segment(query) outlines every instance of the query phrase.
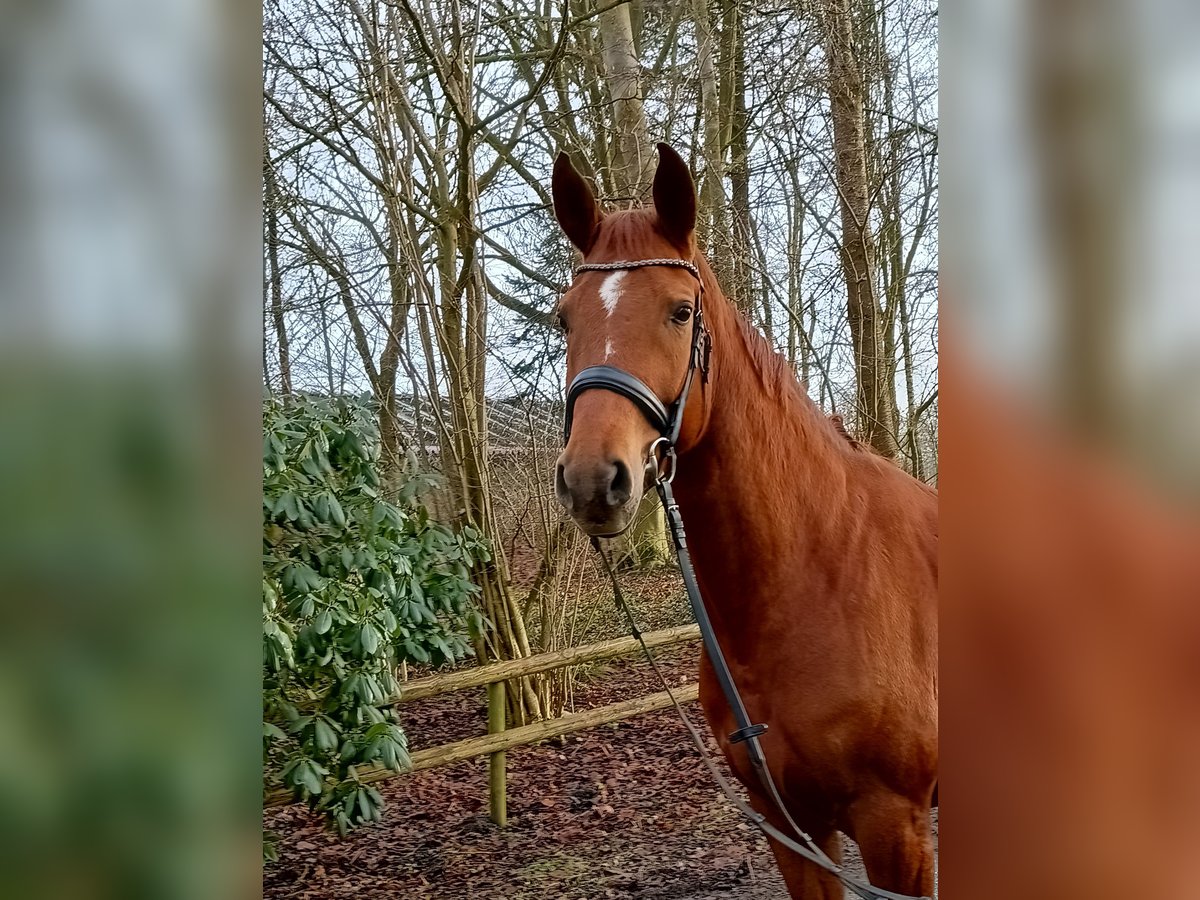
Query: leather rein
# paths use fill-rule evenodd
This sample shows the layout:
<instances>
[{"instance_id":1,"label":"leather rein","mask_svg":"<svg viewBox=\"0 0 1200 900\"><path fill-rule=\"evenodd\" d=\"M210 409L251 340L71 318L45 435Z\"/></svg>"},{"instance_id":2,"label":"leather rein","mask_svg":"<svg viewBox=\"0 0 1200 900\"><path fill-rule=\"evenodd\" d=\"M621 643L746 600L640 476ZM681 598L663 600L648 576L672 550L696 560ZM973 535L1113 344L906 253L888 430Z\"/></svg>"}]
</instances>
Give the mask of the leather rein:
<instances>
[{"instance_id":1,"label":"leather rein","mask_svg":"<svg viewBox=\"0 0 1200 900\"><path fill-rule=\"evenodd\" d=\"M832 860L794 820L785 806L767 764L760 738L768 729L767 723L752 723L726 661L701 596L688 549L682 517L671 487L677 465L676 445L696 372L707 383L712 349L711 337L703 318L703 281L696 263L677 257L601 263L585 263L576 267L575 274L587 271L620 271L655 266L682 268L693 274L700 286L692 318L692 336L688 365L678 397L668 406L638 376L617 367L602 365L587 367L578 373L567 389L564 430L564 446L570 437L576 400L587 390L606 390L628 398L661 435L651 444L646 465L655 469L655 484L664 509L690 605L700 629L703 646L738 728L727 737L731 743L745 743L750 761L764 790L793 833L789 834L774 826L740 797L714 763L701 736L674 695L641 634L625 600L609 558L596 537L590 539L601 558L613 588L615 601L626 617L632 632L675 706L712 776L740 813L766 835L838 878L844 886L865 900L929 900L879 889L846 873L843 867Z\"/></svg>"}]
</instances>

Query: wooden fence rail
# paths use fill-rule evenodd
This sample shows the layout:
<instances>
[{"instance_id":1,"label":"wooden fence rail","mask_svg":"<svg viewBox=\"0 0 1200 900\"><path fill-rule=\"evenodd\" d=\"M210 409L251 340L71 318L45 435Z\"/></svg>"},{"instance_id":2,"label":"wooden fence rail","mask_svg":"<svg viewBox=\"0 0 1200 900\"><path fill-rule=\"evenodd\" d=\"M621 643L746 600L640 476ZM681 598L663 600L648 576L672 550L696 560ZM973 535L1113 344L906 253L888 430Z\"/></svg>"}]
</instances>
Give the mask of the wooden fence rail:
<instances>
[{"instance_id":1,"label":"wooden fence rail","mask_svg":"<svg viewBox=\"0 0 1200 900\"><path fill-rule=\"evenodd\" d=\"M506 750L607 724L623 721L636 715L669 707L672 701L666 691L509 729L505 728L505 680L582 663L628 655L641 648L634 638L629 637L587 645L415 680L402 686L394 702L403 703L477 686L488 686L488 734L421 750L411 754L409 767L400 772L377 766L360 766L355 773L360 782L371 783L418 771L444 766L484 755L489 755L489 808L491 820L503 828L507 819L506 786ZM689 625L643 634L643 639L649 647L669 646L699 640L699 626ZM264 807L278 807L292 802L291 791L281 789L268 792L264 798ZM698 684L690 683L673 690L679 703L690 702L698 698Z\"/></svg>"},{"instance_id":2,"label":"wooden fence rail","mask_svg":"<svg viewBox=\"0 0 1200 900\"><path fill-rule=\"evenodd\" d=\"M633 636L580 646L443 674L437 674L405 683L401 686L395 702L402 703L533 674L540 673L577 664L628 655L638 651L639 645ZM666 646L699 639L699 625L693 624L642 634L648 647Z\"/></svg>"}]
</instances>

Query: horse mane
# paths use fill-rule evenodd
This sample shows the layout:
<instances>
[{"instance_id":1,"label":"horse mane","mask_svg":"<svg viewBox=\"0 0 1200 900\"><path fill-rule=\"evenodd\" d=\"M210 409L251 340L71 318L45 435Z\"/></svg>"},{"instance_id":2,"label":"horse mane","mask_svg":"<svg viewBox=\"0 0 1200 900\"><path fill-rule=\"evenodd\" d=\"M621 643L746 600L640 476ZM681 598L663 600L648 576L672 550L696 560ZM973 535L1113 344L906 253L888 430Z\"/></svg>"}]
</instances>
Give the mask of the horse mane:
<instances>
[{"instance_id":1,"label":"horse mane","mask_svg":"<svg viewBox=\"0 0 1200 900\"><path fill-rule=\"evenodd\" d=\"M859 450L864 449L864 445L847 431L845 427L843 417L839 414L832 414L829 419L839 433L854 449Z\"/></svg>"},{"instance_id":2,"label":"horse mane","mask_svg":"<svg viewBox=\"0 0 1200 900\"><path fill-rule=\"evenodd\" d=\"M790 399L825 433L838 436L838 443L860 453L865 446L847 431L842 416L835 414L831 416L824 414L812 399L789 363L750 322L722 291L716 277L703 254L697 254L702 273L705 293L722 298L736 325L738 334L750 360L755 373L769 397L785 402Z\"/></svg>"}]
</instances>

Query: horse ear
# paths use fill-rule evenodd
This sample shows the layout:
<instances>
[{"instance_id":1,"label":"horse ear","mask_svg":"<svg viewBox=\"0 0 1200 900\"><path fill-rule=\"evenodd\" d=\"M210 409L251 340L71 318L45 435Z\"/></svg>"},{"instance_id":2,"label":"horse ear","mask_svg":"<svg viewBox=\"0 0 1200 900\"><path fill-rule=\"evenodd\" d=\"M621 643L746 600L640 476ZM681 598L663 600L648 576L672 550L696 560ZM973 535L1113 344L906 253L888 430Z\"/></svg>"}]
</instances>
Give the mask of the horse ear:
<instances>
[{"instance_id":1,"label":"horse ear","mask_svg":"<svg viewBox=\"0 0 1200 900\"><path fill-rule=\"evenodd\" d=\"M583 177L576 170L566 152L560 152L554 162L552 177L552 194L555 216L564 232L578 250L586 255L595 242L597 228L602 217L591 189Z\"/></svg>"},{"instance_id":2,"label":"horse ear","mask_svg":"<svg viewBox=\"0 0 1200 900\"><path fill-rule=\"evenodd\" d=\"M653 184L653 198L659 224L666 237L685 252L692 252L692 238L696 223L697 201L695 186L687 165L674 149L665 143L658 143L659 161Z\"/></svg>"}]
</instances>

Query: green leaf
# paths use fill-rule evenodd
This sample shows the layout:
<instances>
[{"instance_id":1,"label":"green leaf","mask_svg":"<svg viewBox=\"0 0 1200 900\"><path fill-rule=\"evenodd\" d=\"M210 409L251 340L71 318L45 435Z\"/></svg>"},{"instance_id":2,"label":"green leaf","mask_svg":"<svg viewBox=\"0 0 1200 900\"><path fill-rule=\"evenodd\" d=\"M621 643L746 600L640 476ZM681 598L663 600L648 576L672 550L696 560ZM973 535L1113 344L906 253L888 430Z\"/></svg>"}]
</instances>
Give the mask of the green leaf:
<instances>
[{"instance_id":1,"label":"green leaf","mask_svg":"<svg viewBox=\"0 0 1200 900\"><path fill-rule=\"evenodd\" d=\"M411 649L411 656L417 661L423 664L428 664L431 660L429 655L423 646L415 643L407 644Z\"/></svg>"},{"instance_id":2,"label":"green leaf","mask_svg":"<svg viewBox=\"0 0 1200 900\"><path fill-rule=\"evenodd\" d=\"M337 498L330 494L326 494L329 513L333 523L340 528L345 528L347 521L345 513Z\"/></svg>"},{"instance_id":3,"label":"green leaf","mask_svg":"<svg viewBox=\"0 0 1200 900\"><path fill-rule=\"evenodd\" d=\"M313 625L314 631L318 634L325 634L330 630L332 623L332 612L328 609L324 609L318 615Z\"/></svg>"},{"instance_id":4,"label":"green leaf","mask_svg":"<svg viewBox=\"0 0 1200 900\"><path fill-rule=\"evenodd\" d=\"M314 738L316 746L321 750L326 752L331 751L338 747L339 741L332 722L324 717L318 717L314 724Z\"/></svg>"},{"instance_id":5,"label":"green leaf","mask_svg":"<svg viewBox=\"0 0 1200 900\"><path fill-rule=\"evenodd\" d=\"M371 820L373 813L373 807L370 796L365 789L361 788L357 791L358 800L358 804L361 816L364 821Z\"/></svg>"},{"instance_id":6,"label":"green leaf","mask_svg":"<svg viewBox=\"0 0 1200 900\"><path fill-rule=\"evenodd\" d=\"M372 656L376 653L381 641L380 635L377 629L369 623L362 626L360 633L360 645L365 655Z\"/></svg>"},{"instance_id":7,"label":"green leaf","mask_svg":"<svg viewBox=\"0 0 1200 900\"><path fill-rule=\"evenodd\" d=\"M298 780L301 785L312 795L318 795L322 793L322 780L319 768L315 763L310 760L306 760L299 769Z\"/></svg>"}]
</instances>

